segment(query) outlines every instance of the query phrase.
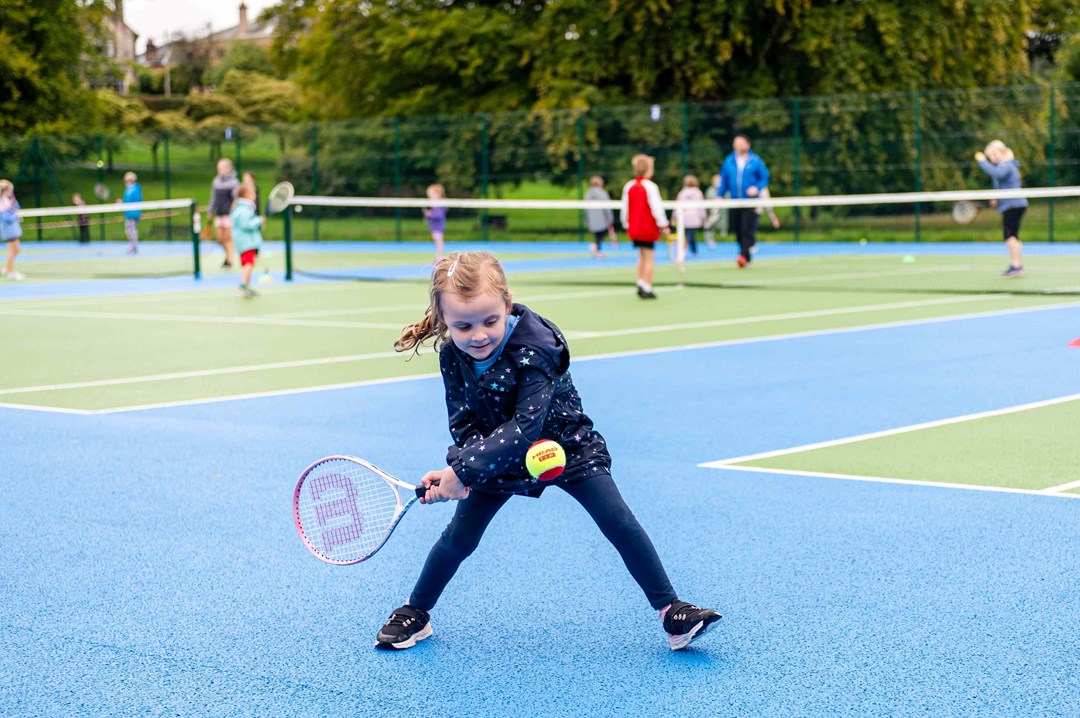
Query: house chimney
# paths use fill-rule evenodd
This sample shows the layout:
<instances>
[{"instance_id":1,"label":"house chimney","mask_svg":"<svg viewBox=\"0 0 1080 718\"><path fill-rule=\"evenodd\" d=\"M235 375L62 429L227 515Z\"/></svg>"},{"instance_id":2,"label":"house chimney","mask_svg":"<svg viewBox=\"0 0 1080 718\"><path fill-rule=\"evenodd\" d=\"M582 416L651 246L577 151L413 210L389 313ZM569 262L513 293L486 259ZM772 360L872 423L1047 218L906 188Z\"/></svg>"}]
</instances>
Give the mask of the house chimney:
<instances>
[{"instance_id":1,"label":"house chimney","mask_svg":"<svg viewBox=\"0 0 1080 718\"><path fill-rule=\"evenodd\" d=\"M114 0L115 13L116 17L123 21L123 14L124 16L123 7L123 0Z\"/></svg>"},{"instance_id":2,"label":"house chimney","mask_svg":"<svg viewBox=\"0 0 1080 718\"><path fill-rule=\"evenodd\" d=\"M247 34L249 28L248 9L245 3L241 2L239 9L239 18L238 35L243 36Z\"/></svg>"}]
</instances>

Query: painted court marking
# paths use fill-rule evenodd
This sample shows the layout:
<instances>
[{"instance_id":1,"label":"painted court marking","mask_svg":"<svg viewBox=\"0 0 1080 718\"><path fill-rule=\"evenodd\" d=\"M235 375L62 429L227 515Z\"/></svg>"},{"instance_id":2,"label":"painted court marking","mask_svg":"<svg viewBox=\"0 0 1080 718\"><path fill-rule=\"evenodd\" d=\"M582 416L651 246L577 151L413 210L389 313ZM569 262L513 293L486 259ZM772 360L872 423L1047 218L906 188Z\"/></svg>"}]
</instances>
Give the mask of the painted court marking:
<instances>
[{"instance_id":1,"label":"painted court marking","mask_svg":"<svg viewBox=\"0 0 1080 718\"><path fill-rule=\"evenodd\" d=\"M24 309L0 309L0 315L63 318L79 318L171 322L218 324L237 324L302 327L313 328L356 328L400 331L402 325L398 323L349 322L314 320L288 319L260 317L221 317L189 315L108 312Z\"/></svg>"},{"instance_id":2,"label":"painted court marking","mask_svg":"<svg viewBox=\"0 0 1080 718\"><path fill-rule=\"evenodd\" d=\"M400 353L393 351L277 362L119 378L0 389L0 395L10 395L173 380L261 371L284 369L400 357ZM577 361L699 348L725 346L831 334L924 323L931 323L971 317L990 316L1055 308L1068 305L1050 305L1042 307L995 311L926 319L919 319L842 328L778 334L689 345L594 355L579 358ZM624 331L665 331L664 327L652 327L639 330L619 330ZM957 300L925 300L932 303L969 300L969 297ZM850 313L850 308L835 310L841 314ZM903 302L902 307L926 302ZM876 305L890 308L896 305ZM731 320L741 323L743 319Z\"/></svg>"},{"instance_id":3,"label":"painted court marking","mask_svg":"<svg viewBox=\"0 0 1080 718\"><path fill-rule=\"evenodd\" d=\"M914 480L875 476L774 468L744 465L748 462L796 454L928 429L1032 410L1080 400L1080 393L1022 404L1004 408L973 413L841 438L741 456L698 464L699 468L704 468L849 480L915 485L1039 495L1049 495L1080 499L1080 495L1061 493L1080 486L1080 481L1074 481L1042 489L1014 489L999 487Z\"/></svg>"},{"instance_id":4,"label":"painted court marking","mask_svg":"<svg viewBox=\"0 0 1080 718\"><path fill-rule=\"evenodd\" d=\"M716 327L729 326L795 319L834 316L907 308L992 300L1004 298L1009 295L996 294L967 297L921 300L850 307L784 313L714 320L603 331L565 331L566 336L570 338L599 338Z\"/></svg>"}]
</instances>

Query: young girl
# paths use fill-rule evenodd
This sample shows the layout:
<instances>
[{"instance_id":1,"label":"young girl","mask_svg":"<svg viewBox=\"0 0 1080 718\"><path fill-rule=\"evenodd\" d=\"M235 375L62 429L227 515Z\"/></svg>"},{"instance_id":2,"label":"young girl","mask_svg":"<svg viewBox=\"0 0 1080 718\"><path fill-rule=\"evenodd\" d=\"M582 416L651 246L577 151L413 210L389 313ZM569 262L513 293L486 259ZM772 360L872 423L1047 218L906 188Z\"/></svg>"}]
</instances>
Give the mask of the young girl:
<instances>
[{"instance_id":1,"label":"young girl","mask_svg":"<svg viewBox=\"0 0 1080 718\"><path fill-rule=\"evenodd\" d=\"M643 299L656 299L652 283L655 265L654 246L660 236L670 234L668 219L662 205L662 198L658 187L651 179L654 172L654 158L640 153L631 159L635 178L624 186L622 198L621 221L634 245L640 250L637 268L637 283L638 295Z\"/></svg>"},{"instance_id":2,"label":"young girl","mask_svg":"<svg viewBox=\"0 0 1080 718\"><path fill-rule=\"evenodd\" d=\"M141 210L130 210L123 213L124 219L125 233L129 243L128 254L136 254L138 250L138 223L141 217ZM128 171L123 177L125 188L121 202L126 203L143 202L143 196L141 187L138 183L136 173Z\"/></svg>"},{"instance_id":3,"label":"young girl","mask_svg":"<svg viewBox=\"0 0 1080 718\"><path fill-rule=\"evenodd\" d=\"M422 212L427 219L429 231L435 243L436 249L436 263L442 259L447 212L447 207L436 205ZM444 187L440 184L431 184L426 191L427 197L433 200L446 198Z\"/></svg>"},{"instance_id":4,"label":"young girl","mask_svg":"<svg viewBox=\"0 0 1080 718\"><path fill-rule=\"evenodd\" d=\"M422 321L405 327L394 347L399 351L418 351L422 343L431 338L439 351L453 445L448 448L447 467L424 475L421 483L428 488L423 503L459 500L454 516L430 552L407 603L394 611L377 636L377 647L402 650L431 635L430 612L462 561L474 551L488 523L514 494L538 497L545 488L556 485L580 503L620 553L626 566L662 619L672 650L682 649L721 617L715 612L678 600L651 541L622 498L610 474L611 459L604 440L585 413L568 370L570 356L564 337L555 325L520 304L513 304L502 268L491 254L480 252L454 253L434 267L429 306ZM560 442L568 457L565 471L553 481L543 482L529 476L523 461L529 445L542 438Z\"/></svg>"},{"instance_id":5,"label":"young girl","mask_svg":"<svg viewBox=\"0 0 1080 718\"><path fill-rule=\"evenodd\" d=\"M239 288L244 297L251 298L258 294L251 288L251 278L258 252L264 242L260 231L265 221L263 217L259 216L255 201L255 190L252 186L242 185L237 189L237 199L229 216L233 238L237 252L239 252L242 269L242 282Z\"/></svg>"},{"instance_id":6,"label":"young girl","mask_svg":"<svg viewBox=\"0 0 1080 718\"><path fill-rule=\"evenodd\" d=\"M703 207L694 209L685 209L682 214L685 224L684 229L688 246L691 254L697 256L697 244L696 237L698 230L703 228L707 219L707 212ZM693 175L685 175L683 188L676 197L676 201L693 200L704 200L704 195L700 189L698 179Z\"/></svg>"},{"instance_id":7,"label":"young girl","mask_svg":"<svg viewBox=\"0 0 1080 718\"><path fill-rule=\"evenodd\" d=\"M20 253L21 221L19 214L20 205L15 197L13 184L9 180L3 179L0 183L0 240L6 244L6 261L4 269L4 275L8 280L19 281L26 279L24 275L14 269L15 257Z\"/></svg>"},{"instance_id":8,"label":"young girl","mask_svg":"<svg viewBox=\"0 0 1080 718\"><path fill-rule=\"evenodd\" d=\"M1019 163L1010 149L1001 140L993 140L985 147L985 153L977 152L975 156L980 168L991 177L995 189L1019 189L1021 185ZM1020 223L1028 205L1027 198L1017 198L991 201L1002 216L1004 237L1010 260L1010 265L1003 273L1003 277L1014 278L1023 276L1022 243L1019 238Z\"/></svg>"}]
</instances>

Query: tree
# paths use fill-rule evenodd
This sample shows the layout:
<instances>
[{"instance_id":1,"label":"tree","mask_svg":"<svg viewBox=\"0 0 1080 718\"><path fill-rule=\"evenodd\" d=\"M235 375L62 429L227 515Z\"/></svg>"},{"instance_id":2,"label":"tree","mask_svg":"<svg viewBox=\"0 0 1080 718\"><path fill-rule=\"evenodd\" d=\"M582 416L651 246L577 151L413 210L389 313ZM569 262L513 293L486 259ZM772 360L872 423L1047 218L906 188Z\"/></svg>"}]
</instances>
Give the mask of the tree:
<instances>
[{"instance_id":1,"label":"tree","mask_svg":"<svg viewBox=\"0 0 1080 718\"><path fill-rule=\"evenodd\" d=\"M210 29L208 25L202 32L191 35L183 33L175 33L169 38L170 50L170 78L171 92L178 94L185 94L208 85L211 79L210 72L217 52L213 42L209 39Z\"/></svg>"},{"instance_id":2,"label":"tree","mask_svg":"<svg viewBox=\"0 0 1080 718\"><path fill-rule=\"evenodd\" d=\"M275 79L263 73L231 69L223 78L215 93L229 97L236 101L244 124L262 125L296 120L301 93L299 87L291 81Z\"/></svg>"},{"instance_id":3,"label":"tree","mask_svg":"<svg viewBox=\"0 0 1080 718\"><path fill-rule=\"evenodd\" d=\"M18 1L0 3L0 135L14 135L69 132L95 123L99 113L95 95L87 88L90 82L110 70L102 55L102 22L110 10L103 3L84 0L36 0L32 2Z\"/></svg>"},{"instance_id":4,"label":"tree","mask_svg":"<svg viewBox=\"0 0 1080 718\"><path fill-rule=\"evenodd\" d=\"M215 86L220 85L228 73L233 70L252 72L271 77L275 75L275 68L271 60L269 52L264 48L258 45L249 43L237 43L232 45L224 57L214 67L210 74L210 78Z\"/></svg>"}]
</instances>

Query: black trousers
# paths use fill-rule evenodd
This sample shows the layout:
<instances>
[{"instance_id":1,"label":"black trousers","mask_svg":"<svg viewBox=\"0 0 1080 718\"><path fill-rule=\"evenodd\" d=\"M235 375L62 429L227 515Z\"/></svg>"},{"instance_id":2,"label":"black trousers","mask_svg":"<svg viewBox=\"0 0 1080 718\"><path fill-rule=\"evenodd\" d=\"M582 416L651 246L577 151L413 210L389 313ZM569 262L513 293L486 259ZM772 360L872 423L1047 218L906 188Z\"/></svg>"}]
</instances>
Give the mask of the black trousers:
<instances>
[{"instance_id":1,"label":"black trousers","mask_svg":"<svg viewBox=\"0 0 1080 718\"><path fill-rule=\"evenodd\" d=\"M756 242L757 225L759 217L753 208L739 208L730 210L729 225L734 232L740 251L740 255L748 262L752 260L750 249Z\"/></svg>"},{"instance_id":2,"label":"black trousers","mask_svg":"<svg viewBox=\"0 0 1080 718\"><path fill-rule=\"evenodd\" d=\"M632 576L643 590L651 606L659 611L677 598L661 562L650 539L627 506L610 475L601 475L574 483L558 485L582 505L619 553ZM424 611L430 611L462 562L476 549L483 534L493 517L512 495L473 491L467 499L459 501L453 518L431 550L409 599L409 604Z\"/></svg>"}]
</instances>

